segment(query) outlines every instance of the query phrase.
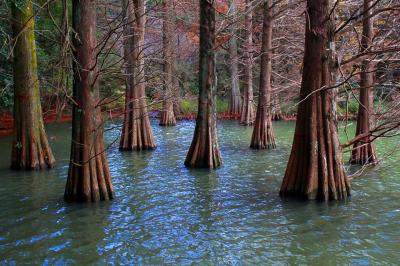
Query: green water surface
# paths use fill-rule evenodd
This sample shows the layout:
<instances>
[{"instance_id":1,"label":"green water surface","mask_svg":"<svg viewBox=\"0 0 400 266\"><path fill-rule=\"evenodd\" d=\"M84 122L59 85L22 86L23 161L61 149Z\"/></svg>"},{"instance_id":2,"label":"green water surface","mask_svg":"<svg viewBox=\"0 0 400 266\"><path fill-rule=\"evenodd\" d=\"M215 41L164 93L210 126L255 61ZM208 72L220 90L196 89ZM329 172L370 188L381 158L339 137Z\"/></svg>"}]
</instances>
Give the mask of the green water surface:
<instances>
[{"instance_id":1,"label":"green water surface","mask_svg":"<svg viewBox=\"0 0 400 266\"><path fill-rule=\"evenodd\" d=\"M235 122L219 122L219 139L224 165L216 171L191 170L184 167L183 162L192 138L194 122L181 122L174 128L160 128L154 120L153 127L158 146L155 151L122 153L115 147L109 148L108 157L117 198L111 202L104 202L93 204L76 204L64 202L63 195L68 168L70 133L70 124L51 125L47 129L57 161L55 169L39 172L15 172L9 170L10 147L11 137L0 137L0 265L27 264L122 264L219 265L302 264L321 265L352 264L356 265L375 264L397 264L400 260L400 190L399 139L391 138L377 142L379 156L384 159L382 164L352 181L352 197L348 201L336 203L321 203L279 199L278 192L290 150L295 123L282 122L274 123L278 149L271 151L255 151L248 148L252 129L240 126ZM107 123L106 141L110 144L119 137L119 123ZM349 129L349 137L354 135L354 124ZM342 129L341 137L344 142L346 138Z\"/></svg>"}]
</instances>

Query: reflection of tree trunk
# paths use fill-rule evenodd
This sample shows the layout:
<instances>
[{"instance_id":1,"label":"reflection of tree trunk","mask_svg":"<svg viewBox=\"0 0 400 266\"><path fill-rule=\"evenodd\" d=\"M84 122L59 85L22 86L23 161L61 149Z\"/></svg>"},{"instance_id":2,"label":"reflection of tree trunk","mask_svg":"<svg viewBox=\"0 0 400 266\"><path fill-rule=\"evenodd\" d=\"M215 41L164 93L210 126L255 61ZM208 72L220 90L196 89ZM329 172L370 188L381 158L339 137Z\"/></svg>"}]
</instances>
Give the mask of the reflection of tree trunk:
<instances>
[{"instance_id":1,"label":"reflection of tree trunk","mask_svg":"<svg viewBox=\"0 0 400 266\"><path fill-rule=\"evenodd\" d=\"M347 198L350 194L350 188L342 162L341 153L336 125L332 111L333 102L331 89L321 90L321 88L329 88L331 81L331 71L334 64L332 57L333 52L330 47L334 33L334 23L328 18L332 7L329 0L307 0L308 17L306 24L306 35L303 76L300 97L303 101L299 105L294 139L290 157L280 192L280 196L297 196L308 199L331 200L337 200Z\"/></svg>"},{"instance_id":2,"label":"reflection of tree trunk","mask_svg":"<svg viewBox=\"0 0 400 266\"><path fill-rule=\"evenodd\" d=\"M235 114L240 114L240 106L241 98L239 84L238 58L238 54L237 39L236 37L237 33L234 22L231 30L231 37L229 45L230 62L231 64L230 68L231 74L231 86L229 106L229 112ZM236 21L237 18L236 13L236 0L231 1L231 5L232 21Z\"/></svg>"},{"instance_id":3,"label":"reflection of tree trunk","mask_svg":"<svg viewBox=\"0 0 400 266\"><path fill-rule=\"evenodd\" d=\"M145 24L146 20L145 15L145 7L144 0L124 0L123 2L126 13L126 24L124 30L125 39L124 42L124 53L126 68L126 85L125 114L121 136L120 145L120 150L139 150L154 149L156 146L153 135L148 114L145 90L144 55L144 42Z\"/></svg>"},{"instance_id":4,"label":"reflection of tree trunk","mask_svg":"<svg viewBox=\"0 0 400 266\"><path fill-rule=\"evenodd\" d=\"M253 125L255 118L255 110L253 96L253 83L252 70L253 52L252 29L252 1L246 0L246 5L245 26L247 34L244 45L244 92L242 105L241 112L241 116L240 123L244 125Z\"/></svg>"},{"instance_id":5,"label":"reflection of tree trunk","mask_svg":"<svg viewBox=\"0 0 400 266\"><path fill-rule=\"evenodd\" d=\"M44 126L40 98L39 83L37 73L37 60L34 30L34 18L32 1L28 0L26 3L16 6L16 3L11 3L13 35L15 39L14 56L14 124L11 165L12 169L24 169L28 170L50 168L54 165L55 161L50 147L48 141Z\"/></svg>"},{"instance_id":6,"label":"reflection of tree trunk","mask_svg":"<svg viewBox=\"0 0 400 266\"><path fill-rule=\"evenodd\" d=\"M160 122L160 126L171 126L176 124L176 121L173 108L173 86L175 85L174 80L174 72L173 56L173 43L174 17L170 13L173 9L173 2L170 0L164 0L163 3L164 14L163 15L163 32L164 65L164 90L163 109L161 113Z\"/></svg>"},{"instance_id":7,"label":"reflection of tree trunk","mask_svg":"<svg viewBox=\"0 0 400 266\"><path fill-rule=\"evenodd\" d=\"M74 57L73 69L74 73L73 96L74 101L73 112L71 153L68 177L65 192L65 197L67 200L88 202L92 201L107 200L114 198L114 193L103 141L103 133L101 113L99 102L98 75L96 64L96 1L90 0L73 0L73 29L76 34L73 35Z\"/></svg>"},{"instance_id":8,"label":"reflection of tree trunk","mask_svg":"<svg viewBox=\"0 0 400 266\"><path fill-rule=\"evenodd\" d=\"M215 8L213 2L206 0L200 0L200 37L199 80L199 94L198 111L194 136L188 153L185 161L185 165L191 167L197 167L214 168L219 166L222 162L218 144L216 128L216 112L215 108L216 98L216 84L215 44Z\"/></svg>"},{"instance_id":9,"label":"reflection of tree trunk","mask_svg":"<svg viewBox=\"0 0 400 266\"><path fill-rule=\"evenodd\" d=\"M358 112L356 136L370 132L370 128L372 123L373 104L374 68L373 62L369 59L365 59L363 62L363 68L360 77L360 104ZM350 163L363 165L373 163L377 161L375 146L371 141L371 137L368 136L355 143L353 147L352 155L350 159ZM361 42L361 53L366 52L371 50L373 34L373 20L371 16L371 9L364 14L363 25L363 32ZM364 0L364 10L368 10L371 6L372 2L371 0Z\"/></svg>"},{"instance_id":10,"label":"reflection of tree trunk","mask_svg":"<svg viewBox=\"0 0 400 266\"><path fill-rule=\"evenodd\" d=\"M272 56L272 5L271 0L266 0L264 3L264 14L263 29L261 53L262 53L261 60L259 99L256 118L251 141L250 147L256 149L270 149L276 147L271 118L271 82L272 66L271 64Z\"/></svg>"}]
</instances>

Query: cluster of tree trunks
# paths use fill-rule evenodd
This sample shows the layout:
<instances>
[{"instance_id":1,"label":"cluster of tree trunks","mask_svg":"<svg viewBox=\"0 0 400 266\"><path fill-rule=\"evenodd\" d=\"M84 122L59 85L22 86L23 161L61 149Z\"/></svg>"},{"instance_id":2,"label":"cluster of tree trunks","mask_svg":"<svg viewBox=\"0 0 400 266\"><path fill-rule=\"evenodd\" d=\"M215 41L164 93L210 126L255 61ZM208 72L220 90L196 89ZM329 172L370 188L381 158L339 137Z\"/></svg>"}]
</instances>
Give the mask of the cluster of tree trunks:
<instances>
[{"instance_id":1,"label":"cluster of tree trunks","mask_svg":"<svg viewBox=\"0 0 400 266\"><path fill-rule=\"evenodd\" d=\"M14 126L12 146L11 168L16 169L34 170L54 167L55 160L46 135L42 115L42 110L40 100L39 82L37 71L37 60L34 29L34 14L32 0L28 0L23 3L18 4L10 1L12 17L11 16L13 36L15 42L13 53L14 64L13 68L14 72Z\"/></svg>"},{"instance_id":2,"label":"cluster of tree trunks","mask_svg":"<svg viewBox=\"0 0 400 266\"><path fill-rule=\"evenodd\" d=\"M174 112L173 104L174 80L174 68L175 66L173 60L174 60L173 53L173 43L174 17L170 15L173 10L173 2L163 0L163 32L164 66L164 92L163 105L159 124L162 126L172 126L176 124L176 120Z\"/></svg>"},{"instance_id":3,"label":"cluster of tree trunks","mask_svg":"<svg viewBox=\"0 0 400 266\"><path fill-rule=\"evenodd\" d=\"M126 12L124 27L124 53L126 68L126 82L125 105L125 113L120 143L120 150L146 150L156 148L156 144L154 139L147 108L147 104L145 91L144 46L144 40L146 17L144 0L123 0L123 7Z\"/></svg>"},{"instance_id":4,"label":"cluster of tree trunks","mask_svg":"<svg viewBox=\"0 0 400 266\"><path fill-rule=\"evenodd\" d=\"M374 65L371 59L369 58L362 61L362 68L360 76L360 103L358 113L357 121L356 136L366 134L367 136L361 139L354 144L350 160L350 163L355 164L363 165L376 163L377 159L375 147L374 143L372 141L372 137L367 134L370 133L371 127L373 121L372 116L374 111L373 108L373 97L374 75ZM371 0L364 0L363 27L361 42L361 53L365 53L371 51L373 35L373 22L371 6L373 1Z\"/></svg>"},{"instance_id":5,"label":"cluster of tree trunks","mask_svg":"<svg viewBox=\"0 0 400 266\"><path fill-rule=\"evenodd\" d=\"M334 63L332 45L335 27L333 23L330 0L307 0L306 38L305 43L304 65L300 95L300 102L297 113L297 118L294 139L291 153L280 191L281 197L295 196L307 199L316 199L324 201L346 199L350 194L350 186L342 163L341 152L333 110L334 100L332 89L330 89L332 79L331 75Z\"/></svg>"},{"instance_id":6,"label":"cluster of tree trunks","mask_svg":"<svg viewBox=\"0 0 400 266\"><path fill-rule=\"evenodd\" d=\"M215 50L215 1L201 0L200 3L200 43L199 74L199 92L198 111L194 135L190 148L185 161L185 166L192 167L215 168L221 165L222 161L218 144L216 124L216 73Z\"/></svg>"},{"instance_id":7,"label":"cluster of tree trunks","mask_svg":"<svg viewBox=\"0 0 400 266\"><path fill-rule=\"evenodd\" d=\"M73 29L75 34L73 35L74 55L73 71L74 73L73 96L73 110L72 133L71 152L67 183L65 190L65 199L73 201L92 202L103 200L108 200L114 198L114 192L106 155L106 151L103 140L103 124L101 114L101 108L99 100L98 77L96 54L96 1L90 0L73 0Z\"/></svg>"},{"instance_id":8,"label":"cluster of tree trunks","mask_svg":"<svg viewBox=\"0 0 400 266\"><path fill-rule=\"evenodd\" d=\"M335 116L335 93L332 87L336 65L333 45L335 30L333 5L331 0L307 0L306 36L302 80L295 132L291 153L280 191L281 197L294 196L325 201L345 199L350 196L350 186L343 166ZM66 200L91 202L111 199L115 197L103 137L103 124L99 97L96 44L96 0L73 0L73 70L74 74L73 95L73 112L71 154L65 196ZM32 1L28 0L22 5L11 4L14 45L14 130L11 167L15 169L40 169L52 167L55 161L45 133L40 100L34 31L34 17ZM273 0L264 1L259 100L256 114L253 100L252 53L252 1L246 0L245 25L248 32L244 44L244 95L241 107L238 73L238 52L236 32L233 26L230 47L232 84L230 99L230 113L241 113L240 123L246 125L255 124L250 147L256 149L276 148L272 121L281 119L278 95L272 95L271 81L272 73L272 44ZM144 38L146 17L144 0L123 0L124 20L124 51L126 83L125 113L120 143L120 150L139 150L152 149L156 147L148 115L145 88L144 57ZM185 161L187 167L216 168L222 164L217 135L216 118L215 1L200 0L200 39L198 111L193 139ZM360 78L360 104L358 114L356 136L366 135L354 143L350 163L363 165L376 162L376 151L370 133L373 109L374 63L367 57L362 63ZM173 1L163 1L164 86L165 90L160 126L176 125L175 115L180 113L176 55L173 46L174 33ZM363 31L361 42L361 54L371 51L373 35L372 0L364 0ZM235 20L236 2L231 0L231 11Z\"/></svg>"},{"instance_id":9,"label":"cluster of tree trunks","mask_svg":"<svg viewBox=\"0 0 400 266\"><path fill-rule=\"evenodd\" d=\"M272 4L272 0L266 0L264 3L264 12L263 29L261 53L261 66L259 94L259 98L256 117L251 142L250 147L254 149L272 149L276 147L272 124L272 118L271 113L272 109L271 94L272 54Z\"/></svg>"},{"instance_id":10,"label":"cluster of tree trunks","mask_svg":"<svg viewBox=\"0 0 400 266\"><path fill-rule=\"evenodd\" d=\"M241 111L240 123L243 125L253 125L255 118L255 111L253 91L253 77L252 73L253 61L253 40L252 19L253 9L251 0L246 0L245 28L247 31L243 49L244 49L243 55L244 57L244 64L243 68L244 72L243 83L243 99Z\"/></svg>"}]
</instances>

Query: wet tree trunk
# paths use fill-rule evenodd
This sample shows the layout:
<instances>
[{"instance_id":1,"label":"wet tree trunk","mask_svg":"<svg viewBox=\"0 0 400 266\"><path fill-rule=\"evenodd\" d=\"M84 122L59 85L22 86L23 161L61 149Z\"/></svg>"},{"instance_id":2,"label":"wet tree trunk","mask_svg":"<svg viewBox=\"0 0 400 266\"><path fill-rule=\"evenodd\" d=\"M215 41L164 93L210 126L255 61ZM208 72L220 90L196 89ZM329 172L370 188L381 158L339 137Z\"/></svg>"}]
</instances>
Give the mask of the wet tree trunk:
<instances>
[{"instance_id":1,"label":"wet tree trunk","mask_svg":"<svg viewBox=\"0 0 400 266\"><path fill-rule=\"evenodd\" d=\"M222 162L218 144L216 125L216 80L215 43L215 12L214 1L200 0L200 38L199 79L199 96L198 111L194 136L184 164L189 167L204 168L215 168L221 165Z\"/></svg>"},{"instance_id":2,"label":"wet tree trunk","mask_svg":"<svg viewBox=\"0 0 400 266\"><path fill-rule=\"evenodd\" d=\"M145 16L145 7L144 0L124 0L123 2L126 13L126 21L124 31L124 53L126 68L126 78L125 113L120 143L120 150L146 150L156 148L155 141L153 135L147 108L145 89L144 56L144 38L146 17Z\"/></svg>"},{"instance_id":3,"label":"wet tree trunk","mask_svg":"<svg viewBox=\"0 0 400 266\"><path fill-rule=\"evenodd\" d=\"M172 126L176 124L176 121L174 113L173 102L174 95L173 94L174 90L173 86L175 85L174 80L174 73L173 42L174 18L171 14L173 7L173 2L170 0L164 0L163 3L164 14L163 15L163 30L164 68L164 90L163 109L161 113L159 125L164 126Z\"/></svg>"},{"instance_id":4,"label":"wet tree trunk","mask_svg":"<svg viewBox=\"0 0 400 266\"><path fill-rule=\"evenodd\" d=\"M272 55L272 0L266 0L264 4L263 35L262 34L261 60L259 98L256 117L250 147L254 149L272 149L276 147L272 123L271 110L272 112L271 93Z\"/></svg>"},{"instance_id":5,"label":"wet tree trunk","mask_svg":"<svg viewBox=\"0 0 400 266\"><path fill-rule=\"evenodd\" d=\"M358 112L356 136L369 133L372 124L373 104L374 69L374 65L371 59L364 59L362 66L362 71L360 75L360 104ZM377 159L375 145L372 143L370 135L361 139L354 144L350 161L350 163L355 164L363 165L376 163ZM361 53L367 52L371 50L373 34L373 19L371 16L372 11L370 10L364 13L363 26L363 32L361 40ZM373 1L369 0L364 0L364 10L369 10Z\"/></svg>"},{"instance_id":6,"label":"wet tree trunk","mask_svg":"<svg viewBox=\"0 0 400 266\"><path fill-rule=\"evenodd\" d=\"M252 28L252 0L246 0L246 8L245 23L245 27L247 31L247 35L244 44L244 78L243 82L244 86L243 93L243 100L242 104L241 113L240 123L244 125L252 125L255 120L255 109L253 95L253 77L252 73L253 57L253 51Z\"/></svg>"},{"instance_id":7,"label":"wet tree trunk","mask_svg":"<svg viewBox=\"0 0 400 266\"><path fill-rule=\"evenodd\" d=\"M40 100L39 81L38 82L36 50L34 30L34 15L32 1L29 0L17 6L11 1L12 23L13 36L15 40L15 44L13 52L14 60L13 71L14 69L14 126L12 148L11 169L17 169L34 170L54 167L55 160L49 145L43 122L42 111Z\"/></svg>"},{"instance_id":8,"label":"wet tree trunk","mask_svg":"<svg viewBox=\"0 0 400 266\"><path fill-rule=\"evenodd\" d=\"M72 37L74 48L74 58L73 69L74 73L73 92L73 101L74 99L73 111L71 153L68 177L64 195L66 200L85 202L95 202L101 200L109 200L114 198L114 192L106 155L105 147L103 141L103 125L99 103L98 74L96 64L96 1L90 0L73 0L73 27L74 33Z\"/></svg>"},{"instance_id":9,"label":"wet tree trunk","mask_svg":"<svg viewBox=\"0 0 400 266\"><path fill-rule=\"evenodd\" d=\"M231 36L229 46L230 61L231 65L230 67L231 77L231 86L229 106L229 112L232 114L240 114L240 107L241 99L239 83L238 57L237 35L236 24L232 22ZM232 0L231 3L231 8L232 20L235 22L237 18L236 13L236 0Z\"/></svg>"},{"instance_id":10,"label":"wet tree trunk","mask_svg":"<svg viewBox=\"0 0 400 266\"><path fill-rule=\"evenodd\" d=\"M301 102L298 107L296 127L292 149L280 192L281 197L296 196L306 199L316 199L324 201L346 199L350 194L350 188L342 162L341 153L333 111L333 93L329 87L332 79L331 74L334 65L332 45L334 33L334 23L329 17L332 6L329 0L307 0L307 7L308 18L306 24L306 34L304 64L300 96Z\"/></svg>"}]
</instances>

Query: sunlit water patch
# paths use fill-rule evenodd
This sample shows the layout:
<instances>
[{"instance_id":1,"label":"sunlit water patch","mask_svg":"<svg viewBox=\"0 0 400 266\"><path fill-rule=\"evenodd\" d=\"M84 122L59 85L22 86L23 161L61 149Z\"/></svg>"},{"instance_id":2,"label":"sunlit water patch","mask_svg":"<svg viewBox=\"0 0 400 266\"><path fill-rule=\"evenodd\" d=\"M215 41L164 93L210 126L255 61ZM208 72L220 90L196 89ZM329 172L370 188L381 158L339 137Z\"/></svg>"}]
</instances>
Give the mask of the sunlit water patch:
<instances>
[{"instance_id":1,"label":"sunlit water patch","mask_svg":"<svg viewBox=\"0 0 400 266\"><path fill-rule=\"evenodd\" d=\"M224 165L215 171L186 169L183 164L194 131L194 122L180 122L176 127L160 128L155 121L153 127L158 146L155 151L139 152L120 152L115 145L108 150L108 157L117 198L111 202L104 202L93 204L78 204L66 203L63 199L69 157L70 125L49 125L48 132L58 163L55 169L41 172L14 172L9 170L10 138L0 138L1 157L0 166L0 264L26 263L45 264L102 264L106 263L183 265L190 264L258 264L270 262L275 264L304 263L317 265L398 263L400 246L400 177L399 154L395 148L399 143L398 139L388 139L377 143L380 156L387 155L382 166L369 171L363 176L352 181L352 199L345 202L327 204L279 199L278 193L290 150L294 123L274 123L278 149L271 151L255 151L248 148L251 135L251 128L239 126L236 122L219 122L219 139ZM112 144L119 136L118 124L107 124L106 138L107 144ZM350 137L354 132L354 127L350 127Z\"/></svg>"}]
</instances>

